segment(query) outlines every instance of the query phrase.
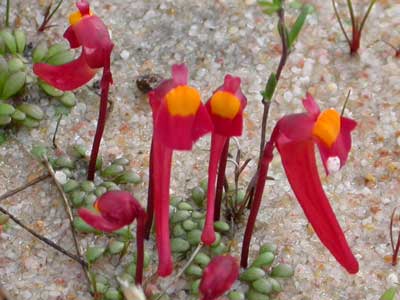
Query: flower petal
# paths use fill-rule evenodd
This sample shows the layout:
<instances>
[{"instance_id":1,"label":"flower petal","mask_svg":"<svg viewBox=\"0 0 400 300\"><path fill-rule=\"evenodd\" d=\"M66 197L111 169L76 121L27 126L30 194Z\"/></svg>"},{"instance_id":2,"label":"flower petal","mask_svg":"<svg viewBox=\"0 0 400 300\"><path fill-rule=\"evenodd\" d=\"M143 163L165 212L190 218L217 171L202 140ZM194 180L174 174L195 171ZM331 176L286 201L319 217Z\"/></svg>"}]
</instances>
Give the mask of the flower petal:
<instances>
[{"instance_id":1,"label":"flower petal","mask_svg":"<svg viewBox=\"0 0 400 300\"><path fill-rule=\"evenodd\" d=\"M277 147L282 159L282 162L289 182L304 212L319 238L337 260L348 272L353 274L358 272L358 263L351 251L344 235L326 196L322 188L315 160L314 143L310 140L291 142L285 142L278 137L277 142Z\"/></svg>"},{"instance_id":2,"label":"flower petal","mask_svg":"<svg viewBox=\"0 0 400 300\"><path fill-rule=\"evenodd\" d=\"M318 105L314 99L311 94L307 93L306 96L306 98L302 100L303 105L304 107L310 115L316 119L320 113L320 109Z\"/></svg>"},{"instance_id":3,"label":"flower petal","mask_svg":"<svg viewBox=\"0 0 400 300\"><path fill-rule=\"evenodd\" d=\"M124 224L111 222L107 220L102 216L94 213L88 209L84 208L80 208L78 211L79 216L88 224L93 227L101 231L108 232L112 232L117 230L120 229L125 226Z\"/></svg>"},{"instance_id":4,"label":"flower petal","mask_svg":"<svg viewBox=\"0 0 400 300\"><path fill-rule=\"evenodd\" d=\"M73 26L69 26L65 32L63 36L64 38L68 40L70 47L74 49L80 47L81 45L76 36L74 30Z\"/></svg>"},{"instance_id":5,"label":"flower petal","mask_svg":"<svg viewBox=\"0 0 400 300\"><path fill-rule=\"evenodd\" d=\"M328 159L331 157L338 157L340 160L340 168L346 163L348 156L349 150L350 152L352 142L351 139L351 133L355 128L357 124L354 120L345 117L341 117L341 127L339 135L334 143L330 149L324 144L318 141L317 142L320 154L326 173L329 174L328 163Z\"/></svg>"},{"instance_id":6,"label":"flower petal","mask_svg":"<svg viewBox=\"0 0 400 300\"><path fill-rule=\"evenodd\" d=\"M96 69L93 69L89 67L83 54L79 58L68 63L63 65L58 66L54 66L42 63L34 64L33 69L34 73L43 80L49 84L61 90L66 91L72 90L76 89L85 84L93 78L96 73Z\"/></svg>"},{"instance_id":7,"label":"flower petal","mask_svg":"<svg viewBox=\"0 0 400 300\"><path fill-rule=\"evenodd\" d=\"M172 79L174 83L176 86L181 85L187 85L189 77L189 72L187 66L184 64L176 64L172 66Z\"/></svg>"},{"instance_id":8,"label":"flower petal","mask_svg":"<svg viewBox=\"0 0 400 300\"><path fill-rule=\"evenodd\" d=\"M309 114L305 113L301 113L297 114L293 114L285 116L279 120L276 126L281 134L282 134L287 138L292 141L297 141L310 140L312 137L312 132L314 124L315 123L313 119Z\"/></svg>"}]
</instances>

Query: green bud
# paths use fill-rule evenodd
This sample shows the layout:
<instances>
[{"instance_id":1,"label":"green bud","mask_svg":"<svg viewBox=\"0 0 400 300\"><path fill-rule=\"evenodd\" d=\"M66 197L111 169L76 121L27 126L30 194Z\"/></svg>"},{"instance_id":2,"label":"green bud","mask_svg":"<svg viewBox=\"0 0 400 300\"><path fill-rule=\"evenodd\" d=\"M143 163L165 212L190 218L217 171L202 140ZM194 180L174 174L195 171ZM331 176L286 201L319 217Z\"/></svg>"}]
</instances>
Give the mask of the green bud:
<instances>
[{"instance_id":1,"label":"green bud","mask_svg":"<svg viewBox=\"0 0 400 300\"><path fill-rule=\"evenodd\" d=\"M121 176L117 177L115 181L119 184L138 184L142 182L142 181L141 177L135 172L131 171L129 172L124 172Z\"/></svg>"},{"instance_id":2,"label":"green bud","mask_svg":"<svg viewBox=\"0 0 400 300\"><path fill-rule=\"evenodd\" d=\"M96 292L102 294L106 293L107 289L108 289L107 285L104 284L100 282L96 282Z\"/></svg>"},{"instance_id":3,"label":"green bud","mask_svg":"<svg viewBox=\"0 0 400 300\"><path fill-rule=\"evenodd\" d=\"M195 210L192 214L192 218L195 219L199 219L204 218L204 214L200 212L196 211Z\"/></svg>"},{"instance_id":4,"label":"green bud","mask_svg":"<svg viewBox=\"0 0 400 300\"><path fill-rule=\"evenodd\" d=\"M264 244L260 247L259 252L260 254L266 252L270 252L275 254L277 250L277 246L275 244L271 243L266 243Z\"/></svg>"},{"instance_id":5,"label":"green bud","mask_svg":"<svg viewBox=\"0 0 400 300\"><path fill-rule=\"evenodd\" d=\"M28 128L35 128L39 127L40 123L40 122L36 120L29 117L26 117L24 120L20 121L20 124Z\"/></svg>"},{"instance_id":6,"label":"green bud","mask_svg":"<svg viewBox=\"0 0 400 300\"><path fill-rule=\"evenodd\" d=\"M252 286L254 289L256 291L263 294L268 294L272 292L272 284L265 278L262 278L258 279L253 282L252 281Z\"/></svg>"},{"instance_id":7,"label":"green bud","mask_svg":"<svg viewBox=\"0 0 400 300\"><path fill-rule=\"evenodd\" d=\"M262 253L256 258L252 264L253 267L257 267L264 268L268 267L273 263L275 256L273 253L269 252L266 252Z\"/></svg>"},{"instance_id":8,"label":"green bud","mask_svg":"<svg viewBox=\"0 0 400 300\"><path fill-rule=\"evenodd\" d=\"M202 232L196 228L188 233L187 239L190 244L191 245L193 246L199 244L200 240L201 240L201 236Z\"/></svg>"},{"instance_id":9,"label":"green bud","mask_svg":"<svg viewBox=\"0 0 400 300\"><path fill-rule=\"evenodd\" d=\"M43 160L46 155L47 157L47 148L45 146L39 145L34 145L32 148L31 153L35 158L39 160Z\"/></svg>"},{"instance_id":10,"label":"green bud","mask_svg":"<svg viewBox=\"0 0 400 300\"><path fill-rule=\"evenodd\" d=\"M181 210L193 211L193 208L189 203L185 202L180 202L177 207L180 211Z\"/></svg>"},{"instance_id":11,"label":"green bud","mask_svg":"<svg viewBox=\"0 0 400 300\"><path fill-rule=\"evenodd\" d=\"M122 237L123 239L128 240L132 240L133 238L132 234L130 230L129 226L127 226L123 227L123 228L116 231L114 231L114 233Z\"/></svg>"},{"instance_id":12,"label":"green bud","mask_svg":"<svg viewBox=\"0 0 400 300\"><path fill-rule=\"evenodd\" d=\"M144 256L143 263L144 268L147 268L150 264L150 259L151 261L150 257L149 252L144 252ZM135 264L136 262L137 264L137 252L135 252L133 256Z\"/></svg>"},{"instance_id":13,"label":"green bud","mask_svg":"<svg viewBox=\"0 0 400 300\"><path fill-rule=\"evenodd\" d=\"M104 247L92 246L90 247L88 247L86 251L86 257L89 263L93 263L95 261L103 255L105 251L105 249Z\"/></svg>"},{"instance_id":14,"label":"green bud","mask_svg":"<svg viewBox=\"0 0 400 300\"><path fill-rule=\"evenodd\" d=\"M241 190L238 190L238 192L236 196L235 202L236 206L241 205L243 202L245 198L245 191Z\"/></svg>"},{"instance_id":15,"label":"green bud","mask_svg":"<svg viewBox=\"0 0 400 300\"><path fill-rule=\"evenodd\" d=\"M59 100L64 106L68 107L72 107L76 105L76 98L74 94L75 93L69 92L65 92L59 99Z\"/></svg>"},{"instance_id":16,"label":"green bud","mask_svg":"<svg viewBox=\"0 0 400 300\"><path fill-rule=\"evenodd\" d=\"M6 79L0 98L4 99L8 99L16 94L21 90L25 83L26 77L26 76L25 72L19 71L12 74Z\"/></svg>"},{"instance_id":17,"label":"green bud","mask_svg":"<svg viewBox=\"0 0 400 300\"><path fill-rule=\"evenodd\" d=\"M215 236L216 238L214 242L211 246L212 247L216 247L220 244L221 240L221 235L217 232L215 232Z\"/></svg>"},{"instance_id":18,"label":"green bud","mask_svg":"<svg viewBox=\"0 0 400 300\"><path fill-rule=\"evenodd\" d=\"M112 164L101 171L101 176L107 178L112 178L116 177L121 174L124 170L123 166L119 165Z\"/></svg>"},{"instance_id":19,"label":"green bud","mask_svg":"<svg viewBox=\"0 0 400 300\"><path fill-rule=\"evenodd\" d=\"M180 224L176 224L173 228L172 233L174 237L181 237L185 235L186 233L182 225Z\"/></svg>"},{"instance_id":20,"label":"green bud","mask_svg":"<svg viewBox=\"0 0 400 300\"><path fill-rule=\"evenodd\" d=\"M86 180L81 183L81 188L86 192L90 192L94 191L95 187L94 183L92 181Z\"/></svg>"},{"instance_id":21,"label":"green bud","mask_svg":"<svg viewBox=\"0 0 400 300\"><path fill-rule=\"evenodd\" d=\"M33 63L37 63L42 62L47 54L48 50L48 47L46 42L40 42L33 52L32 59L33 57Z\"/></svg>"},{"instance_id":22,"label":"green bud","mask_svg":"<svg viewBox=\"0 0 400 300\"><path fill-rule=\"evenodd\" d=\"M247 300L269 300L270 298L266 295L258 292L253 289L250 289L247 293Z\"/></svg>"},{"instance_id":23,"label":"green bud","mask_svg":"<svg viewBox=\"0 0 400 300\"><path fill-rule=\"evenodd\" d=\"M21 54L24 52L26 45L26 37L25 32L20 29L16 29L15 31L14 29L14 35L16 44L17 52Z\"/></svg>"},{"instance_id":24,"label":"green bud","mask_svg":"<svg viewBox=\"0 0 400 300\"><path fill-rule=\"evenodd\" d=\"M87 150L85 146L81 144L77 144L73 146L73 155L78 158L85 158L87 154Z\"/></svg>"},{"instance_id":25,"label":"green bud","mask_svg":"<svg viewBox=\"0 0 400 300\"><path fill-rule=\"evenodd\" d=\"M228 250L224 243L220 242L222 243L220 243L216 246L214 246L210 248L211 250L212 255L216 256L221 255L227 252Z\"/></svg>"},{"instance_id":26,"label":"green bud","mask_svg":"<svg viewBox=\"0 0 400 300\"><path fill-rule=\"evenodd\" d=\"M106 181L102 183L101 186L104 186L108 191L119 190L120 190L119 186L113 182L109 181Z\"/></svg>"},{"instance_id":27,"label":"green bud","mask_svg":"<svg viewBox=\"0 0 400 300\"><path fill-rule=\"evenodd\" d=\"M102 157L98 157L96 160L96 170L101 170L101 169L103 165L103 161Z\"/></svg>"},{"instance_id":28,"label":"green bud","mask_svg":"<svg viewBox=\"0 0 400 300\"><path fill-rule=\"evenodd\" d=\"M7 48L10 53L15 54L17 53L17 47L14 35L12 34L10 30L6 29L3 29L0 33L0 35L2 38Z\"/></svg>"},{"instance_id":29,"label":"green bud","mask_svg":"<svg viewBox=\"0 0 400 300\"><path fill-rule=\"evenodd\" d=\"M196 219L198 226L199 229L203 229L205 225L205 218L202 218L197 220Z\"/></svg>"},{"instance_id":30,"label":"green bud","mask_svg":"<svg viewBox=\"0 0 400 300\"><path fill-rule=\"evenodd\" d=\"M0 214L0 225L5 225L9 220L9 216L5 214L1 213Z\"/></svg>"},{"instance_id":31,"label":"green bud","mask_svg":"<svg viewBox=\"0 0 400 300\"><path fill-rule=\"evenodd\" d=\"M202 268L194 264L192 264L185 270L185 274L196 277L201 277L203 272Z\"/></svg>"},{"instance_id":32,"label":"green bud","mask_svg":"<svg viewBox=\"0 0 400 300\"><path fill-rule=\"evenodd\" d=\"M197 224L190 219L186 219L188 220L185 220L182 224L183 229L187 231L190 231L196 228L197 226Z\"/></svg>"},{"instance_id":33,"label":"green bud","mask_svg":"<svg viewBox=\"0 0 400 300\"><path fill-rule=\"evenodd\" d=\"M243 293L241 292L235 291L231 291L233 292L228 293L228 299L231 300L245 300L245 297Z\"/></svg>"},{"instance_id":34,"label":"green bud","mask_svg":"<svg viewBox=\"0 0 400 300\"><path fill-rule=\"evenodd\" d=\"M208 186L208 180L209 179L205 178L201 180L199 186L206 192L207 192Z\"/></svg>"},{"instance_id":35,"label":"green bud","mask_svg":"<svg viewBox=\"0 0 400 300\"><path fill-rule=\"evenodd\" d=\"M58 53L68 51L70 46L65 43L59 43L51 46L48 50L46 59L52 58L51 57Z\"/></svg>"},{"instance_id":36,"label":"green bud","mask_svg":"<svg viewBox=\"0 0 400 300\"><path fill-rule=\"evenodd\" d=\"M196 295L200 294L199 293L199 288L201 280L202 279L198 279L194 281L191 286L191 294Z\"/></svg>"},{"instance_id":37,"label":"green bud","mask_svg":"<svg viewBox=\"0 0 400 300\"><path fill-rule=\"evenodd\" d=\"M85 196L85 192L80 190L74 190L71 195L71 200L72 204L76 207L80 207L83 203Z\"/></svg>"},{"instance_id":38,"label":"green bud","mask_svg":"<svg viewBox=\"0 0 400 300\"><path fill-rule=\"evenodd\" d=\"M189 250L190 248L190 244L185 240L181 238L175 238L171 239L171 251L174 252L185 252Z\"/></svg>"},{"instance_id":39,"label":"green bud","mask_svg":"<svg viewBox=\"0 0 400 300\"><path fill-rule=\"evenodd\" d=\"M252 282L260 278L265 277L266 273L260 268L254 267L250 267L241 274L239 278L241 281Z\"/></svg>"},{"instance_id":40,"label":"green bud","mask_svg":"<svg viewBox=\"0 0 400 300\"><path fill-rule=\"evenodd\" d=\"M172 215L171 219L171 223L174 224L182 222L187 219L191 216L191 213L189 211L183 210L178 210Z\"/></svg>"},{"instance_id":41,"label":"green bud","mask_svg":"<svg viewBox=\"0 0 400 300\"><path fill-rule=\"evenodd\" d=\"M284 264L279 264L272 269L271 273L271 277L284 278L289 278L293 276L294 275L294 271L292 267L290 265Z\"/></svg>"},{"instance_id":42,"label":"green bud","mask_svg":"<svg viewBox=\"0 0 400 300\"><path fill-rule=\"evenodd\" d=\"M136 272L136 266L135 262L132 261L132 262L128 264L125 270L125 272L131 275L131 276L135 276Z\"/></svg>"},{"instance_id":43,"label":"green bud","mask_svg":"<svg viewBox=\"0 0 400 300\"><path fill-rule=\"evenodd\" d=\"M182 201L184 200L180 197L176 196L171 196L170 199L170 205L176 207L177 207L178 204Z\"/></svg>"},{"instance_id":44,"label":"green bud","mask_svg":"<svg viewBox=\"0 0 400 300\"><path fill-rule=\"evenodd\" d=\"M272 289L273 292L278 293L282 291L283 291L283 289L279 281L271 277L267 278L267 280L271 283Z\"/></svg>"},{"instance_id":45,"label":"green bud","mask_svg":"<svg viewBox=\"0 0 400 300\"><path fill-rule=\"evenodd\" d=\"M57 53L52 56L47 58L46 61L48 64L56 66L65 64L70 62L74 59L74 55L73 52L67 51L63 51Z\"/></svg>"},{"instance_id":46,"label":"green bud","mask_svg":"<svg viewBox=\"0 0 400 300\"><path fill-rule=\"evenodd\" d=\"M8 124L11 123L11 119L12 120L10 116L4 115L0 115L0 126L3 126Z\"/></svg>"},{"instance_id":47,"label":"green bud","mask_svg":"<svg viewBox=\"0 0 400 300\"><path fill-rule=\"evenodd\" d=\"M108 300L122 300L123 298L122 294L117 289L113 288L109 288L105 294L105 299Z\"/></svg>"},{"instance_id":48,"label":"green bud","mask_svg":"<svg viewBox=\"0 0 400 300\"><path fill-rule=\"evenodd\" d=\"M19 110L25 113L26 115L27 116L35 120L37 120L39 121L43 119L44 115L44 114L41 108L38 106L34 104L26 103L22 103L16 108ZM14 73L17 74L19 73Z\"/></svg>"},{"instance_id":49,"label":"green bud","mask_svg":"<svg viewBox=\"0 0 400 300\"><path fill-rule=\"evenodd\" d=\"M223 233L228 232L230 228L228 223L227 223L223 221L218 221L214 222L214 229L219 232Z\"/></svg>"},{"instance_id":50,"label":"green bud","mask_svg":"<svg viewBox=\"0 0 400 300\"><path fill-rule=\"evenodd\" d=\"M103 194L107 192L107 190L104 186L100 186L96 188L95 191L95 195L98 197L102 196Z\"/></svg>"},{"instance_id":51,"label":"green bud","mask_svg":"<svg viewBox=\"0 0 400 300\"><path fill-rule=\"evenodd\" d=\"M25 65L22 60L17 57L14 57L8 61L8 69L11 74L25 69Z\"/></svg>"},{"instance_id":52,"label":"green bud","mask_svg":"<svg viewBox=\"0 0 400 300\"><path fill-rule=\"evenodd\" d=\"M199 187L195 187L192 191L192 196L191 194L192 199L198 207L203 207L204 202L205 198L205 191L203 188Z\"/></svg>"},{"instance_id":53,"label":"green bud","mask_svg":"<svg viewBox=\"0 0 400 300\"><path fill-rule=\"evenodd\" d=\"M124 166L129 165L130 161L127 159L123 157L116 159L112 162L112 164L116 164Z\"/></svg>"},{"instance_id":54,"label":"green bud","mask_svg":"<svg viewBox=\"0 0 400 300\"><path fill-rule=\"evenodd\" d=\"M55 160L55 166L58 168L62 168L73 169L74 167L74 163L68 156L64 155L59 157Z\"/></svg>"},{"instance_id":55,"label":"green bud","mask_svg":"<svg viewBox=\"0 0 400 300\"><path fill-rule=\"evenodd\" d=\"M26 117L26 114L21 111L17 109L15 109L14 113L11 115L12 119L19 121L23 121Z\"/></svg>"},{"instance_id":56,"label":"green bud","mask_svg":"<svg viewBox=\"0 0 400 300\"><path fill-rule=\"evenodd\" d=\"M198 253L194 259L194 262L202 267L206 267L209 263L211 260L211 258L206 254L201 252L199 253Z\"/></svg>"},{"instance_id":57,"label":"green bud","mask_svg":"<svg viewBox=\"0 0 400 300\"><path fill-rule=\"evenodd\" d=\"M48 84L41 80L39 80L38 83L39 87L48 95L54 97L61 97L64 93L64 92Z\"/></svg>"},{"instance_id":58,"label":"green bud","mask_svg":"<svg viewBox=\"0 0 400 300\"><path fill-rule=\"evenodd\" d=\"M64 192L69 193L73 191L79 187L79 183L75 180L71 179L67 181L63 186L63 188Z\"/></svg>"},{"instance_id":59,"label":"green bud","mask_svg":"<svg viewBox=\"0 0 400 300\"><path fill-rule=\"evenodd\" d=\"M114 255L119 253L124 249L125 245L125 243L117 240L113 240L109 243L108 248L109 252Z\"/></svg>"},{"instance_id":60,"label":"green bud","mask_svg":"<svg viewBox=\"0 0 400 300\"><path fill-rule=\"evenodd\" d=\"M96 201L97 197L94 193L90 193L86 195L85 200L85 204L89 206L93 206L94 202Z\"/></svg>"},{"instance_id":61,"label":"green bud","mask_svg":"<svg viewBox=\"0 0 400 300\"><path fill-rule=\"evenodd\" d=\"M395 300L396 298L397 289L394 287L390 287L392 288L387 289L384 293L380 298L380 300Z\"/></svg>"},{"instance_id":62,"label":"green bud","mask_svg":"<svg viewBox=\"0 0 400 300\"><path fill-rule=\"evenodd\" d=\"M0 103L0 115L4 116L5 115L12 115L14 113L15 109L12 105L4 103Z\"/></svg>"}]
</instances>

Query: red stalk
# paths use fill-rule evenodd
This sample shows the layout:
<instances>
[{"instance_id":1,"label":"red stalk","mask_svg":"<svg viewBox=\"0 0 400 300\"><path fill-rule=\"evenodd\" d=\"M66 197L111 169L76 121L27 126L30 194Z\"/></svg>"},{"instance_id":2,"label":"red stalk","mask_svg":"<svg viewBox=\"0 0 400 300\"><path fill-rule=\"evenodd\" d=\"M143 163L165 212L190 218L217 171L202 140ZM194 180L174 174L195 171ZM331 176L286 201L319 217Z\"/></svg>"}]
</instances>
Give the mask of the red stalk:
<instances>
[{"instance_id":1,"label":"red stalk","mask_svg":"<svg viewBox=\"0 0 400 300\"><path fill-rule=\"evenodd\" d=\"M393 253L392 260L392 265L395 266L396 266L398 262L398 258L400 247L400 231L399 229L399 234L397 240L396 247L394 244L393 233L394 221L396 213L397 207L393 210L391 217L390 225L389 230L390 228L390 237L391 245Z\"/></svg>"},{"instance_id":2,"label":"red stalk","mask_svg":"<svg viewBox=\"0 0 400 300\"><path fill-rule=\"evenodd\" d=\"M153 168L154 160L153 156L154 154L153 146L153 142L152 140L150 152L149 169L149 182L148 191L147 212L147 217L145 227L145 239L149 239L150 234L153 221L154 211L154 186L153 188L154 180L154 172Z\"/></svg>"},{"instance_id":3,"label":"red stalk","mask_svg":"<svg viewBox=\"0 0 400 300\"><path fill-rule=\"evenodd\" d=\"M154 182L156 183L153 187L155 203L154 202L155 210L154 208L156 231L156 240L159 257L158 274L164 278L172 273L173 267L170 242L169 219L169 191L172 154L172 149L166 147L155 141L154 142L154 161L156 162L154 165Z\"/></svg>"},{"instance_id":4,"label":"red stalk","mask_svg":"<svg viewBox=\"0 0 400 300\"><path fill-rule=\"evenodd\" d=\"M203 230L201 238L205 244L210 245L214 242L216 238L214 228L214 216L215 194L215 184L217 173L218 163L220 159L222 151L228 137L222 135L216 134L212 134L211 143L210 158L208 172L208 177L207 200L207 208L205 224Z\"/></svg>"},{"instance_id":5,"label":"red stalk","mask_svg":"<svg viewBox=\"0 0 400 300\"><path fill-rule=\"evenodd\" d=\"M223 191L227 161L227 159L229 151L229 146L230 138L227 138L220 159L218 173L216 190L215 203L214 221L218 221L220 219L221 211L221 207Z\"/></svg>"},{"instance_id":6,"label":"red stalk","mask_svg":"<svg viewBox=\"0 0 400 300\"><path fill-rule=\"evenodd\" d=\"M269 165L273 158L274 143L270 140L265 146L263 155L260 164L259 172L256 185L255 193L251 207L250 213L246 227L242 246L241 259L241 267L246 268L248 263L248 257L250 244L256 220L259 210L261 203L263 193L267 176Z\"/></svg>"},{"instance_id":7,"label":"red stalk","mask_svg":"<svg viewBox=\"0 0 400 300\"><path fill-rule=\"evenodd\" d=\"M137 285L141 285L142 283L143 278L144 258L144 234L146 215L144 211L140 211L137 220L137 235L136 239L137 247L137 261L136 265L135 284Z\"/></svg>"},{"instance_id":8,"label":"red stalk","mask_svg":"<svg viewBox=\"0 0 400 300\"><path fill-rule=\"evenodd\" d=\"M91 153L88 171L87 179L93 181L95 176L96 168L96 161L98 156L100 145L104 130L107 116L107 111L109 91L110 86L112 83L112 77L110 67L111 52L114 45L110 45L108 49L104 51L105 53L105 61L101 83L101 92L99 113L97 126L92 148Z\"/></svg>"},{"instance_id":9,"label":"red stalk","mask_svg":"<svg viewBox=\"0 0 400 300\"><path fill-rule=\"evenodd\" d=\"M350 53L353 55L357 53L360 46L361 32L356 25L352 29L352 40L350 46Z\"/></svg>"}]
</instances>

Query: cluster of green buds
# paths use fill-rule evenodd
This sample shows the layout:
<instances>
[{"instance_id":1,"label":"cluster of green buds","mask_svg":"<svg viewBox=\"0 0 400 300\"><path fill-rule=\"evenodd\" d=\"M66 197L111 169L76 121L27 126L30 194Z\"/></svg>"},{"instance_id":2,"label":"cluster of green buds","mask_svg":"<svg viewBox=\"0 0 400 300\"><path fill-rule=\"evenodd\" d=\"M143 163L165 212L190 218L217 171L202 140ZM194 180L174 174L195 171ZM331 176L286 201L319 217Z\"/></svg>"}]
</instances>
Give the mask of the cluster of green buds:
<instances>
[{"instance_id":1,"label":"cluster of green buds","mask_svg":"<svg viewBox=\"0 0 400 300\"><path fill-rule=\"evenodd\" d=\"M250 266L246 270L242 272L239 278L242 282L246 283L249 287L246 295L246 299L251 300L269 300L273 295L282 291L283 289L280 280L292 277L294 273L293 269L290 265L284 264L277 264L273 266L277 249L276 245L268 243L261 246L258 255ZM239 296L238 292L232 292L229 296L229 300L245 299L243 294Z\"/></svg>"},{"instance_id":2,"label":"cluster of green buds","mask_svg":"<svg viewBox=\"0 0 400 300\"><path fill-rule=\"evenodd\" d=\"M98 274L98 275L93 276L92 280L95 282L94 287L93 286L91 291L97 298L95 299L112 300L124 300L123 295L121 291L110 284L110 280L106 277L102 275Z\"/></svg>"},{"instance_id":3,"label":"cluster of green buds","mask_svg":"<svg viewBox=\"0 0 400 300\"><path fill-rule=\"evenodd\" d=\"M74 54L70 50L69 46L65 43L58 43L48 47L47 42L42 41L38 44L34 50L32 56L33 63L45 63L56 66L64 64L69 62L74 59ZM75 95L71 92L64 92L38 79L38 85L48 96L52 97L60 102L63 106L67 108L73 108L76 104L76 99Z\"/></svg>"}]
</instances>

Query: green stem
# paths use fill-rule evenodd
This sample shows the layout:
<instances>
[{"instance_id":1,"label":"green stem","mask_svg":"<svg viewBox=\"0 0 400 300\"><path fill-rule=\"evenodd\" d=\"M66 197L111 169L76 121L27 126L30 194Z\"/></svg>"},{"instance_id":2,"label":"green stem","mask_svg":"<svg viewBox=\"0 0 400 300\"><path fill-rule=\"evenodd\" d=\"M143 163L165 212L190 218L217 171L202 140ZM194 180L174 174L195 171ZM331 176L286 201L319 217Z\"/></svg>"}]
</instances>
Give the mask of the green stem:
<instances>
[{"instance_id":1,"label":"green stem","mask_svg":"<svg viewBox=\"0 0 400 300\"><path fill-rule=\"evenodd\" d=\"M337 21L338 20L341 30L343 33L349 45L351 45L351 42L345 30L339 14L336 7L336 3L335 0L332 0L332 3L334 10Z\"/></svg>"},{"instance_id":2,"label":"green stem","mask_svg":"<svg viewBox=\"0 0 400 300\"><path fill-rule=\"evenodd\" d=\"M353 8L352 3L352 1L351 0L347 0L347 4L350 14L353 30L357 29L356 28L356 21Z\"/></svg>"},{"instance_id":3,"label":"green stem","mask_svg":"<svg viewBox=\"0 0 400 300\"><path fill-rule=\"evenodd\" d=\"M362 31L366 21L372 9L372 8L376 2L376 0L373 0L371 1L366 13L363 18L361 22L359 30L360 34L361 34Z\"/></svg>"},{"instance_id":4,"label":"green stem","mask_svg":"<svg viewBox=\"0 0 400 300\"><path fill-rule=\"evenodd\" d=\"M10 0L6 0L6 16L5 23L6 27L9 27L9 22L10 6Z\"/></svg>"}]
</instances>

